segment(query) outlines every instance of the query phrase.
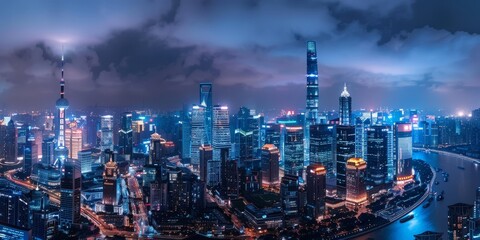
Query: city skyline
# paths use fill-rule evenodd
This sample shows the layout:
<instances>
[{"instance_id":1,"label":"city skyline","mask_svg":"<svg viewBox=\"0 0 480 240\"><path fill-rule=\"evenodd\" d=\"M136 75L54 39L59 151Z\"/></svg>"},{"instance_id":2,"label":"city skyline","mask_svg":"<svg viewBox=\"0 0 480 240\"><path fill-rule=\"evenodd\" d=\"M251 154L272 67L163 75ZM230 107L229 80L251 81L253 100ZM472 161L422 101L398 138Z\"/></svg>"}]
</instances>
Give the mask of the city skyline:
<instances>
[{"instance_id":1,"label":"city skyline","mask_svg":"<svg viewBox=\"0 0 480 240\"><path fill-rule=\"evenodd\" d=\"M309 40L316 41L319 67L319 111L336 109L336 99L345 82L354 99L352 109L401 108L414 108L432 111L443 109L446 113L467 112L475 108L478 72L474 64L480 39L477 35L479 29L469 21L478 2L462 7L444 2L434 5L424 2L377 3L371 0L361 4L350 1L334 1L293 3L288 1L279 3L251 1L239 2L208 1L204 2L167 1L136 4L121 2L113 6L105 2L87 2L83 4L52 1L47 4L8 1L2 9L0 31L5 38L0 49L0 107L18 110L50 109L53 92L60 76L58 71L61 46L65 45L67 90L74 109L90 106L117 107L148 107L167 111L180 109L183 105L195 103L198 82L213 82L215 90L213 102L235 107L246 106L262 111L275 108L304 109L305 43ZM453 21L441 21L441 15L449 12ZM127 104L121 96L125 94L131 96ZM31 94L30 89L36 89L38 94ZM278 98L287 93L290 98ZM258 26L250 22L262 22Z\"/></svg>"}]
</instances>

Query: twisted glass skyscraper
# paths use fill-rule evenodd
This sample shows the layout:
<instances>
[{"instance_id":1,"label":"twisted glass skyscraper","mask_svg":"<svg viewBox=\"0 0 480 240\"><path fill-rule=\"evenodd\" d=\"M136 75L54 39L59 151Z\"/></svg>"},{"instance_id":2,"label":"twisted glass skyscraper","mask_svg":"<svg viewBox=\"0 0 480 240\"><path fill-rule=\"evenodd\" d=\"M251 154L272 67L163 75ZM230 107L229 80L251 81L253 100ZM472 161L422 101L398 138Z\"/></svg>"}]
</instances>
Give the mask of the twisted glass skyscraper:
<instances>
[{"instance_id":1,"label":"twisted glass skyscraper","mask_svg":"<svg viewBox=\"0 0 480 240\"><path fill-rule=\"evenodd\" d=\"M318 92L318 68L317 64L316 43L313 41L308 41L307 44L307 85L306 108L305 118L304 137L304 164L305 166L309 165L310 156L309 158L310 151L309 149L310 141L310 125L315 125L318 120L318 101L319 97Z\"/></svg>"}]
</instances>

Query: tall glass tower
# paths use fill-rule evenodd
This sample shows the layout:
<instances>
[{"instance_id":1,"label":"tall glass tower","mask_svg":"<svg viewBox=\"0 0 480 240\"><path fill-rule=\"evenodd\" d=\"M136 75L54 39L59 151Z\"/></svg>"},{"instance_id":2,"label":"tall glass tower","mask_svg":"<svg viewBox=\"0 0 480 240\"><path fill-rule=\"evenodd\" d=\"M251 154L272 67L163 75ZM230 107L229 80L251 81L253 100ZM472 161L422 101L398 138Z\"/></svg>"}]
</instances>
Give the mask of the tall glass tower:
<instances>
[{"instance_id":1,"label":"tall glass tower","mask_svg":"<svg viewBox=\"0 0 480 240\"><path fill-rule=\"evenodd\" d=\"M319 99L318 88L318 68L317 64L316 43L313 41L308 41L307 44L307 88L306 111L306 125L312 125L317 123L318 115L318 103Z\"/></svg>"},{"instance_id":2,"label":"tall glass tower","mask_svg":"<svg viewBox=\"0 0 480 240\"><path fill-rule=\"evenodd\" d=\"M318 103L319 99L318 88L318 69L317 62L316 43L313 41L307 41L307 75L306 73L307 80L306 108L305 118L304 135L304 166L308 166L310 159L310 149L309 151L310 143L310 125L315 125L318 121Z\"/></svg>"},{"instance_id":3,"label":"tall glass tower","mask_svg":"<svg viewBox=\"0 0 480 240\"><path fill-rule=\"evenodd\" d=\"M352 100L348 91L347 92L347 87L345 83L343 91L339 99L339 103L340 107L339 111L340 125L348 126L353 124L352 123L351 114L351 110Z\"/></svg>"},{"instance_id":4,"label":"tall glass tower","mask_svg":"<svg viewBox=\"0 0 480 240\"><path fill-rule=\"evenodd\" d=\"M55 166L62 166L63 162L64 162L68 155L68 150L65 145L65 130L66 126L65 117L65 113L69 106L69 102L64 96L65 85L64 76L64 57L62 53L61 62L62 60L61 68L60 91L60 98L56 101L57 115L56 120L56 138L55 161Z\"/></svg>"},{"instance_id":5,"label":"tall glass tower","mask_svg":"<svg viewBox=\"0 0 480 240\"><path fill-rule=\"evenodd\" d=\"M211 144L212 143L213 117L212 93L212 83L200 83L200 106L203 106L205 109L205 123L206 139L207 143Z\"/></svg>"}]
</instances>

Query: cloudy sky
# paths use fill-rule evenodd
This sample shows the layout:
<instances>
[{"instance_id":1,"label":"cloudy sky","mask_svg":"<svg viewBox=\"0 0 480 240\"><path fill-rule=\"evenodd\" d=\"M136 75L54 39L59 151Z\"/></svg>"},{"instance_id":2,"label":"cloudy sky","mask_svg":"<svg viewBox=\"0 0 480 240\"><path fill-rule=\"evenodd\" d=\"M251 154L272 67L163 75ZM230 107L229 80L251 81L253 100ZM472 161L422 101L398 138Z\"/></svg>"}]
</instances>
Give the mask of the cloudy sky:
<instances>
[{"instance_id":1,"label":"cloudy sky","mask_svg":"<svg viewBox=\"0 0 480 240\"><path fill-rule=\"evenodd\" d=\"M319 67L320 109L336 109L343 84L347 83L356 108L400 107L432 110L443 109L449 111L470 110L480 106L480 14L480 1L465 1L425 0L421 1L345 0L306 1L291 0L259 1L255 0L237 1L212 0L134 1L40 1L8 0L0 2L0 108L17 109L52 108L59 92L60 59L61 49L64 44L66 60L66 95L73 107L112 106L151 107L162 110L173 110L198 101L198 83L208 81L214 82L214 102L237 107L243 105L260 110L279 109L301 109L305 106L306 40L317 41Z\"/></svg>"}]
</instances>

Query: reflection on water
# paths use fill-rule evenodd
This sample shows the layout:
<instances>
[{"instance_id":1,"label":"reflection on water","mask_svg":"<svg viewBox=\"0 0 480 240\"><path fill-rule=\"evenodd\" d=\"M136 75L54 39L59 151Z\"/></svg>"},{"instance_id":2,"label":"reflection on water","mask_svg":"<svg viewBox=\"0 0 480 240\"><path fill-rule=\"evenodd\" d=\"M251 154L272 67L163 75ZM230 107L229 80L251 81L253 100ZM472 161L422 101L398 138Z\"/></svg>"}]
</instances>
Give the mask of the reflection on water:
<instances>
[{"instance_id":1,"label":"reflection on water","mask_svg":"<svg viewBox=\"0 0 480 240\"><path fill-rule=\"evenodd\" d=\"M480 165L475 164L470 161L450 156L434 153L414 152L414 159L421 159L427 162L435 168L439 167L449 174L448 182L444 182L441 174L437 174L437 181L439 181L439 185L434 185L434 191L445 191L445 199L442 201L433 200L428 208L423 208L421 205L413 211L415 216L414 219L404 223L397 221L377 231L367 234L355 239L400 239L398 240L413 239L413 234L418 234L428 230L430 231L443 232L446 240L447 226L447 216L448 206L459 202L464 203L473 204L475 196L475 189L480 186ZM459 166L463 167L464 170L460 169Z\"/></svg>"}]
</instances>

